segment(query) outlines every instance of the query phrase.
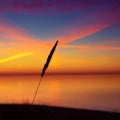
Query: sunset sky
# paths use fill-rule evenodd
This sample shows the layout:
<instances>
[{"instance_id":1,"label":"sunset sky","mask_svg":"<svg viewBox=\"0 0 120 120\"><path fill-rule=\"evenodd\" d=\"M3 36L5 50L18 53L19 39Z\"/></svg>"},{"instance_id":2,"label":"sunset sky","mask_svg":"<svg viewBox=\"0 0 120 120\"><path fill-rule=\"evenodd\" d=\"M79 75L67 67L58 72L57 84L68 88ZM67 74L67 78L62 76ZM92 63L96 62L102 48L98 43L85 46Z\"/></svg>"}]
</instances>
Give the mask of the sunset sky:
<instances>
[{"instance_id":1,"label":"sunset sky","mask_svg":"<svg viewBox=\"0 0 120 120\"><path fill-rule=\"evenodd\" d=\"M107 72L108 73L115 72L120 73L120 6L119 8L120 2L119 0L8 0L0 0L0 74L8 74L10 73L15 74L19 73L23 74L28 73L40 73L43 66L50 51L56 40L59 40L59 43L47 72L50 73L89 73L93 72L98 73L98 72L103 73Z\"/></svg>"}]
</instances>

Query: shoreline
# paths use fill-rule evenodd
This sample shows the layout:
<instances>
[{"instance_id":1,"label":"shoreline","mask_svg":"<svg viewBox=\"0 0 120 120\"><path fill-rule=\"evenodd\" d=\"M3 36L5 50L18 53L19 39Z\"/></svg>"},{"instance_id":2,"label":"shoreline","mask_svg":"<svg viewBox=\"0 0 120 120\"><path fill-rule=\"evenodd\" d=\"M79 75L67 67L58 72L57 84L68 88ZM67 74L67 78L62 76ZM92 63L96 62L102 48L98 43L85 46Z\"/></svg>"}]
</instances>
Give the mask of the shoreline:
<instances>
[{"instance_id":1,"label":"shoreline","mask_svg":"<svg viewBox=\"0 0 120 120\"><path fill-rule=\"evenodd\" d=\"M59 107L43 105L39 105L21 104L0 104L0 120L38 120L36 119L49 120L47 119L52 120L120 120L120 113L118 112L112 112L96 110L79 109L73 108Z\"/></svg>"}]
</instances>

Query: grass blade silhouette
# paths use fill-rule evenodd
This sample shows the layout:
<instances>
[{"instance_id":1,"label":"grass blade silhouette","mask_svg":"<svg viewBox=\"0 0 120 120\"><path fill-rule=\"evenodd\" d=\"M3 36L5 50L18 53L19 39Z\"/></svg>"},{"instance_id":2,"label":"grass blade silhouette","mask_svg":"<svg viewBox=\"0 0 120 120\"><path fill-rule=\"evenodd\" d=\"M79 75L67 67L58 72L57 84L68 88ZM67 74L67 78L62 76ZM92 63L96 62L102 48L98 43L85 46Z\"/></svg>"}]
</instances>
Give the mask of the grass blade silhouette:
<instances>
[{"instance_id":1,"label":"grass blade silhouette","mask_svg":"<svg viewBox=\"0 0 120 120\"><path fill-rule=\"evenodd\" d=\"M57 40L52 49L50 52L50 54L49 54L46 62L42 70L41 75L41 79L40 79L35 93L33 98L32 105L34 103L36 95L37 95L38 89L39 89L42 78L44 75L48 67L52 57L57 46L58 42L58 40Z\"/></svg>"},{"instance_id":2,"label":"grass blade silhouette","mask_svg":"<svg viewBox=\"0 0 120 120\"><path fill-rule=\"evenodd\" d=\"M49 64L53 54L55 50L58 43L58 40L57 40L50 53L44 66L42 70L41 77L43 77L47 68Z\"/></svg>"}]
</instances>

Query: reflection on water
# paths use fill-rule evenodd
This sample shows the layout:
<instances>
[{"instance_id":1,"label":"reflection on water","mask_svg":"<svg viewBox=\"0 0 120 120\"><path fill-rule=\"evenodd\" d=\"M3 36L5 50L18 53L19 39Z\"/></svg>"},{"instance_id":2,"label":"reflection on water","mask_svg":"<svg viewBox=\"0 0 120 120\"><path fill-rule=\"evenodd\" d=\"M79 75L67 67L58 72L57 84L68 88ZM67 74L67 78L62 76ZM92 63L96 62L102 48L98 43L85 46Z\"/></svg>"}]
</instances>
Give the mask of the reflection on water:
<instances>
[{"instance_id":1,"label":"reflection on water","mask_svg":"<svg viewBox=\"0 0 120 120\"><path fill-rule=\"evenodd\" d=\"M79 108L96 109L104 110L117 111L115 110L120 111L120 75L49 75L44 77L38 92L35 103L39 104L52 105L63 106ZM40 76L0 76L0 102L3 103L31 103L33 98L34 93L38 83L38 81L40 78Z\"/></svg>"}]
</instances>

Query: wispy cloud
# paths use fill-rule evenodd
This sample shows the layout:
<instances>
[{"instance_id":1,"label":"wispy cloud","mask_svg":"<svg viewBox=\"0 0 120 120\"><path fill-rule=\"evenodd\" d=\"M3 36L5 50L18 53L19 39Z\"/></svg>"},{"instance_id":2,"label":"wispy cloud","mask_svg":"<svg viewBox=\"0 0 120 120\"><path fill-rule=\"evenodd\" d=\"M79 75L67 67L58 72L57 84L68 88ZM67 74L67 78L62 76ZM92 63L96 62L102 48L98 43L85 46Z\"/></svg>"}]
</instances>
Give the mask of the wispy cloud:
<instances>
[{"instance_id":1,"label":"wispy cloud","mask_svg":"<svg viewBox=\"0 0 120 120\"><path fill-rule=\"evenodd\" d=\"M104 50L102 51L120 51L120 47L113 46L109 46L97 45L92 46L88 45L62 45L59 47L64 48L73 48L80 52L85 52L98 51L98 50L100 51Z\"/></svg>"},{"instance_id":2,"label":"wispy cloud","mask_svg":"<svg viewBox=\"0 0 120 120\"><path fill-rule=\"evenodd\" d=\"M44 46L44 49L48 47L48 49L51 44L52 46L53 41L49 40L45 41L45 42L36 38L32 38L30 34L26 34L29 33L27 30L23 29L20 27L14 25L8 24L1 24L0 29L1 33L4 34L5 37L7 37L6 39L12 40L10 41L4 42L0 42L0 46L7 46L7 48L3 50L1 49L0 51L7 52L17 53L21 51L22 52L25 50L21 49L22 48L26 48L27 52L29 50L36 50L40 51ZM104 23L102 24L104 25L99 25L99 22L98 25L85 26L85 28L83 29L77 30L80 32L72 32L75 30L71 30L70 32L72 35L72 33L76 35L71 36L67 36L59 38L59 39L61 43L62 44L57 47L67 48L71 48L78 49L80 51L85 51L83 52L98 50L120 50L120 47L109 45L102 45L102 43L99 45L89 46L91 45L75 45L65 44L73 40L79 39L88 35L90 35L100 30L110 24ZM9 49L10 45L12 48L13 49ZM57 38L55 39L54 37L54 40L57 40ZM19 50L18 47L20 47L21 48ZM15 48L16 46L17 48Z\"/></svg>"},{"instance_id":3,"label":"wispy cloud","mask_svg":"<svg viewBox=\"0 0 120 120\"><path fill-rule=\"evenodd\" d=\"M99 32L108 27L118 22L120 22L120 15L118 10L120 10L120 8L112 9L115 7L110 7L109 9L103 10L99 9L101 10L97 10L95 11L89 12L82 17L80 17L74 21L71 22L71 24L67 25L60 29L56 32L56 38L60 39L60 42L63 44L65 44L71 41L74 41L91 35L97 33L95 32Z\"/></svg>"},{"instance_id":4,"label":"wispy cloud","mask_svg":"<svg viewBox=\"0 0 120 120\"><path fill-rule=\"evenodd\" d=\"M40 46L44 45L49 46L50 42L49 41L51 40L53 44L54 41L50 39L46 40L44 40L39 37L39 38L34 36L31 32L23 27L22 27L11 22L5 20L5 22L2 21L4 20L0 21L0 43L1 47L3 45L13 45L18 46L26 44L34 46L35 45L39 46L40 44Z\"/></svg>"},{"instance_id":5,"label":"wispy cloud","mask_svg":"<svg viewBox=\"0 0 120 120\"><path fill-rule=\"evenodd\" d=\"M8 62L9 61L20 58L27 56L33 55L35 53L33 52L24 52L26 53L22 53L11 56L6 58L0 59L0 63Z\"/></svg>"},{"instance_id":6,"label":"wispy cloud","mask_svg":"<svg viewBox=\"0 0 120 120\"><path fill-rule=\"evenodd\" d=\"M0 32L2 37L3 35L4 39L8 39L8 41L6 42L12 41L16 42L14 41L25 42L33 42L34 40L34 42L38 40L37 38L32 37L32 35L30 35L30 33L28 31L21 27L19 27L16 25L10 23L4 22L0 22Z\"/></svg>"}]
</instances>

